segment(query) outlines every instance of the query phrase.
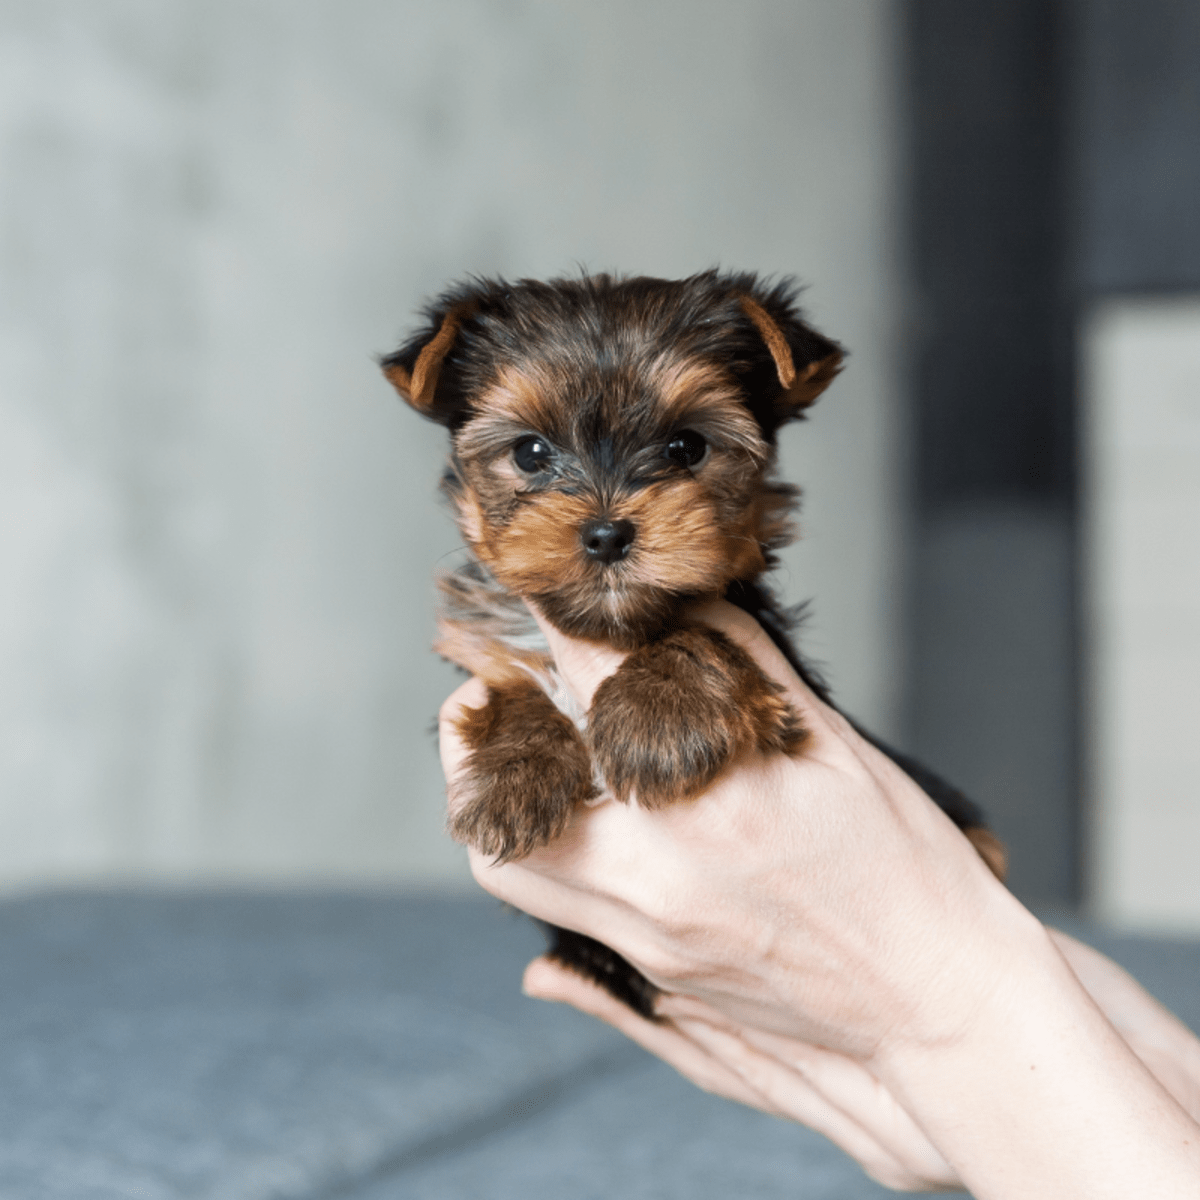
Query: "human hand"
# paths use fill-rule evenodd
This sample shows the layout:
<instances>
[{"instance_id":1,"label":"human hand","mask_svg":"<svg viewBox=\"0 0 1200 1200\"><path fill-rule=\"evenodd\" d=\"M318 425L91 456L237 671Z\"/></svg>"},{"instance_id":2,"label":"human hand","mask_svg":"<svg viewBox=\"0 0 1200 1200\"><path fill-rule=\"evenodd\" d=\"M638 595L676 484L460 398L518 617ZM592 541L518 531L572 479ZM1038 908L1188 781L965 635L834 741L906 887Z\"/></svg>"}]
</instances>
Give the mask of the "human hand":
<instances>
[{"instance_id":1,"label":"human hand","mask_svg":"<svg viewBox=\"0 0 1200 1200\"><path fill-rule=\"evenodd\" d=\"M822 1134L860 1164L867 1175L895 1191L960 1190L964 1186L954 1170L888 1088L858 1061L814 1045L732 1024L719 1013L685 996L663 996L658 1022L647 1021L591 982L551 959L538 958L527 967L524 984L527 995L570 1005L613 1026L704 1090L799 1123ZM1194 1119L1200 1119L1200 1040L1121 968L1098 951L1057 930L1047 932L1094 1001L1141 1061Z\"/></svg>"},{"instance_id":2,"label":"human hand","mask_svg":"<svg viewBox=\"0 0 1200 1200\"><path fill-rule=\"evenodd\" d=\"M718 1013L694 1001L676 1006L681 1015L649 1022L599 986L550 958L537 958L525 969L524 990L529 996L570 1005L605 1022L668 1064L702 1090L811 1128L853 1158L872 1179L898 1192L960 1190L959 1176L888 1089L856 1060L811 1044L734 1025ZM665 1010L684 998L663 996Z\"/></svg>"},{"instance_id":3,"label":"human hand","mask_svg":"<svg viewBox=\"0 0 1200 1200\"><path fill-rule=\"evenodd\" d=\"M614 948L667 994L659 1004L691 1049L669 1031L652 1036L705 1086L779 1112L804 1110L892 1186L947 1185L953 1175L982 1200L1098 1200L1134 1194L1191 1198L1200 1184L1200 1130L1099 1011L1044 929L992 876L956 829L905 774L804 688L756 624L735 609L718 603L699 615L741 645L785 690L810 735L795 757L745 755L694 800L652 812L606 799L576 812L561 838L519 861L498 864L472 852L475 877L495 895L545 920L589 935ZM569 640L544 626L563 678L583 709L622 656L604 647ZM442 712L442 749L451 806L465 751L454 730L462 707L483 703L484 685L472 680L451 697ZM929 1139L921 1151L895 1136L906 1129L905 1113ZM908 1156L935 1147L949 1166ZM805 1075L809 1093L779 1069ZM753 1064L750 1083L733 1063ZM748 1057L729 1033L761 1057Z\"/></svg>"},{"instance_id":4,"label":"human hand","mask_svg":"<svg viewBox=\"0 0 1200 1200\"><path fill-rule=\"evenodd\" d=\"M472 852L472 869L485 888L531 914L593 936L619 951L662 989L701 998L736 1022L865 1059L899 1038L938 1042L972 1019L978 993L1000 985L1007 957L1023 955L1022 939L1042 932L984 866L964 838L912 781L802 685L755 621L728 604L712 604L699 615L742 645L784 689L810 733L798 757L746 755L696 799L653 812L607 799L577 812L560 839L519 861L498 864ZM544 626L566 684L585 709L597 685L618 666L622 656L606 647L573 641ZM444 705L442 747L452 807L464 750L454 731L461 708L483 703L483 685L471 680ZM980 927L994 931L986 954L971 954Z\"/></svg>"}]
</instances>

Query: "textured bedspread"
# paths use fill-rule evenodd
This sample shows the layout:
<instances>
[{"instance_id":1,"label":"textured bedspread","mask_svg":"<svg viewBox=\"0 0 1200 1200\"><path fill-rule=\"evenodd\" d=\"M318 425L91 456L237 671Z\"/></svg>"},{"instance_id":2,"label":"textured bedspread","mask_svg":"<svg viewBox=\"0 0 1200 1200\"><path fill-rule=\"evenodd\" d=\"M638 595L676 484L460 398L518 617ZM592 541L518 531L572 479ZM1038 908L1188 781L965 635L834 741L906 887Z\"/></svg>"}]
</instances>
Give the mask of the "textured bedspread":
<instances>
[{"instance_id":1,"label":"textured bedspread","mask_svg":"<svg viewBox=\"0 0 1200 1200\"><path fill-rule=\"evenodd\" d=\"M609 1030L570 1011L521 997L518 978L541 939L527 921L487 901L363 895L63 894L0 904L0 1200L174 1200L183 1196L233 1200L394 1200L398 1198L513 1200L770 1198L847 1200L888 1195L831 1146L807 1131L702 1094ZM1200 1021L1200 944L1112 938L1074 922L1069 927L1120 960L1195 1028Z\"/></svg>"}]
</instances>

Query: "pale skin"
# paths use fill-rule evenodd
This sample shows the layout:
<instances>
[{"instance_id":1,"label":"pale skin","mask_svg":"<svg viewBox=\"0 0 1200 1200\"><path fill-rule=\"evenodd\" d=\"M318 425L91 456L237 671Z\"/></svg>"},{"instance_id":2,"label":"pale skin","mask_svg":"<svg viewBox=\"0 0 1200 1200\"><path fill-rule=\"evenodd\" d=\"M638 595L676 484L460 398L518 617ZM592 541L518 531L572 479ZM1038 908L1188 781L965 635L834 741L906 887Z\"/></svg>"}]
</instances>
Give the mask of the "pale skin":
<instances>
[{"instance_id":1,"label":"pale skin","mask_svg":"<svg viewBox=\"0 0 1200 1200\"><path fill-rule=\"evenodd\" d=\"M571 1004L611 1024L706 1089L813 1127L847 1151L877 1180L899 1190L969 1190L980 1200L1200 1198L1200 1042L1109 959L1038 922L994 879L962 836L911 780L805 689L754 621L729 605L713 604L697 614L738 642L785 688L810 734L797 757L745 755L698 798L654 813L606 799L579 812L559 840L516 863L495 864L473 853L471 865L481 885L514 906L612 945L663 990L657 1023L647 1022L586 981L542 958L529 965L524 982L529 994ZM564 680L584 705L622 656L598 645L571 641L544 625ZM442 706L442 751L452 802L465 751L453 732L457 712L483 703L484 685L472 679Z\"/></svg>"}]
</instances>

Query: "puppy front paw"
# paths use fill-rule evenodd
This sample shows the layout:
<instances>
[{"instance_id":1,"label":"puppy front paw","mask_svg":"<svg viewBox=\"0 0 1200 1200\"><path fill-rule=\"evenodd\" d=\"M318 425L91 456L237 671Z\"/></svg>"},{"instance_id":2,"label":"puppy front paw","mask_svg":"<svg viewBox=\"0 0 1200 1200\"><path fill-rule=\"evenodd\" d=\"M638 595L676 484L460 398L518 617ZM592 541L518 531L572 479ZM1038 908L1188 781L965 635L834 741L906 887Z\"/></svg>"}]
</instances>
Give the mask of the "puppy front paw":
<instances>
[{"instance_id":1,"label":"puppy front paw","mask_svg":"<svg viewBox=\"0 0 1200 1200\"><path fill-rule=\"evenodd\" d=\"M576 729L540 689L532 685L489 689L487 702L482 708L465 710L457 727L470 751L463 775L455 782L451 798L450 833L457 840L504 861L522 857L561 834L575 805L597 796L590 756Z\"/></svg>"},{"instance_id":2,"label":"puppy front paw","mask_svg":"<svg viewBox=\"0 0 1200 1200\"><path fill-rule=\"evenodd\" d=\"M595 761L615 797L627 801L632 792L644 807L654 808L700 793L743 748L793 753L806 736L798 717L781 690L742 649L718 631L700 625L679 630L634 652L596 691L586 732Z\"/></svg>"}]
</instances>

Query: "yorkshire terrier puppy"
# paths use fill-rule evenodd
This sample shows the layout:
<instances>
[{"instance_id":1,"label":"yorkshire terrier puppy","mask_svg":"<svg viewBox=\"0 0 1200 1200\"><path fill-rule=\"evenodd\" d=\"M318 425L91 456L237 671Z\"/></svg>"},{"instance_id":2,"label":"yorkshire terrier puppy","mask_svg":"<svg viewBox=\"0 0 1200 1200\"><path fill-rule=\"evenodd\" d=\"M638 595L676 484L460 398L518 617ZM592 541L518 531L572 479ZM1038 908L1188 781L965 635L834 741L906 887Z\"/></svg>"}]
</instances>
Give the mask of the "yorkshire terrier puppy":
<instances>
[{"instance_id":1,"label":"yorkshire terrier puppy","mask_svg":"<svg viewBox=\"0 0 1200 1200\"><path fill-rule=\"evenodd\" d=\"M841 370L843 351L801 319L792 282L768 285L754 275L708 271L680 281L598 275L542 282L474 280L450 289L426 309L427 325L381 364L387 377L412 408L449 428L451 449L442 484L471 555L462 568L442 578L439 653L487 682L488 702L464 715L459 729L470 752L450 829L456 838L502 860L523 856L561 833L575 807L607 791L654 809L698 794L744 749L793 754L802 746L805 730L779 688L733 641L684 615L689 601L724 597L756 617L808 685L828 703L828 689L790 644L790 618L760 581L788 540L798 489L773 479L777 429L802 415ZM565 634L630 651L622 666L597 689L589 712L579 711L561 682L529 605ZM580 935L555 930L552 952L649 1017L656 989L612 951ZM969 801L924 768L875 741L940 804L1002 877L1005 851Z\"/></svg>"}]
</instances>

